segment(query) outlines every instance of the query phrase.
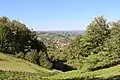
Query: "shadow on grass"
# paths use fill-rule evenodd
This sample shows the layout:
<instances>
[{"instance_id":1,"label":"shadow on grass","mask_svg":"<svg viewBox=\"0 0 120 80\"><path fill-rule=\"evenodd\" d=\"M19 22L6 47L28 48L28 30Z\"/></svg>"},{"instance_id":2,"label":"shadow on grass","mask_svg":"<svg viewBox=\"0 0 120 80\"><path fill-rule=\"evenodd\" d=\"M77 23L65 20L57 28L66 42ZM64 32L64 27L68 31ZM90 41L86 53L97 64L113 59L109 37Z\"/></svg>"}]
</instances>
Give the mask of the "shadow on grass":
<instances>
[{"instance_id":1,"label":"shadow on grass","mask_svg":"<svg viewBox=\"0 0 120 80\"><path fill-rule=\"evenodd\" d=\"M60 70L64 72L74 70L75 70L77 69L70 66L67 66L69 65L62 63L64 62L54 62L56 61L52 62L52 65L53 63L52 69L55 69Z\"/></svg>"},{"instance_id":2,"label":"shadow on grass","mask_svg":"<svg viewBox=\"0 0 120 80\"><path fill-rule=\"evenodd\" d=\"M0 61L8 61L8 60L0 58Z\"/></svg>"}]
</instances>

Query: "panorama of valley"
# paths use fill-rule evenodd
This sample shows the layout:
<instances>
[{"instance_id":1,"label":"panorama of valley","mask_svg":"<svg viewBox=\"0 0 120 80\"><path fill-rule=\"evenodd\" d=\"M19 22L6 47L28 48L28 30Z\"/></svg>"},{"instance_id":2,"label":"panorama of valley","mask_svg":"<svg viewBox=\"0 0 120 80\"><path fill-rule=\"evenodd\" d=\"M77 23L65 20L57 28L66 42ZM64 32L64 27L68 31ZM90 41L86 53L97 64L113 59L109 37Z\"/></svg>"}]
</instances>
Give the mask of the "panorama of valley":
<instances>
[{"instance_id":1,"label":"panorama of valley","mask_svg":"<svg viewBox=\"0 0 120 80\"><path fill-rule=\"evenodd\" d=\"M119 0L1 0L0 3L0 80L120 80L120 14L119 16L120 9Z\"/></svg>"}]
</instances>

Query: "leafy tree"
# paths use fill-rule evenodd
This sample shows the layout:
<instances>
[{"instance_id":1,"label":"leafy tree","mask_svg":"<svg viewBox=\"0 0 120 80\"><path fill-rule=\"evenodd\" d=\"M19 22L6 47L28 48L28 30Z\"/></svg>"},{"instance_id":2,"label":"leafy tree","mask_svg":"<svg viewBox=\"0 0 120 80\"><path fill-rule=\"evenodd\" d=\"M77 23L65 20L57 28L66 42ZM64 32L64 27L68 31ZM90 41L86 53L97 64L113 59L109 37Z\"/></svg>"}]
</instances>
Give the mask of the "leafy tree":
<instances>
[{"instance_id":1,"label":"leafy tree","mask_svg":"<svg viewBox=\"0 0 120 80\"><path fill-rule=\"evenodd\" d=\"M100 17L96 17L93 22L89 24L87 29L85 33L85 35L81 36L76 38L67 49L68 49L66 52L67 55L68 53L68 57L71 57L71 59L79 59L82 57L80 56L86 57L92 54L96 54L100 51L102 50L104 42L105 42L110 33L109 27L106 21L106 18L105 20L102 16Z\"/></svg>"},{"instance_id":2,"label":"leafy tree","mask_svg":"<svg viewBox=\"0 0 120 80\"><path fill-rule=\"evenodd\" d=\"M120 21L116 21L118 22L112 22L111 25L112 26L111 31L110 37L107 39L104 45L105 45L104 50L105 50L111 54L113 54L111 55L117 58L119 58L120 56Z\"/></svg>"},{"instance_id":3,"label":"leafy tree","mask_svg":"<svg viewBox=\"0 0 120 80\"><path fill-rule=\"evenodd\" d=\"M85 35L85 43L87 43L87 47L86 51L88 51L88 54L93 53L94 54L98 53L101 49L102 47L101 46L105 43L103 42L107 40L106 39L109 35L110 32L109 27L106 21L106 18L105 20L102 16L100 17L95 18L95 19L91 24L90 22L90 26L89 24L86 32Z\"/></svg>"},{"instance_id":4,"label":"leafy tree","mask_svg":"<svg viewBox=\"0 0 120 80\"><path fill-rule=\"evenodd\" d=\"M0 17L0 44L1 42L0 47L0 51L6 53L15 55L20 58L25 59L29 61L37 64L40 65L41 61L40 63L39 60L36 60L36 58L39 59L41 57L38 55L43 55L38 53L41 51L44 52L43 54L47 55L43 57L47 57L45 58L44 59L49 62L48 60L47 53L47 49L43 42L39 41L37 38L36 32L34 31L29 30L26 26L26 25L16 20L10 20L6 17ZM31 52L35 50L38 52Z\"/></svg>"},{"instance_id":5,"label":"leafy tree","mask_svg":"<svg viewBox=\"0 0 120 80\"><path fill-rule=\"evenodd\" d=\"M39 52L41 50L44 52L46 52L46 48L43 42L37 40L36 33L32 31L31 31L27 28L25 24L23 24L18 21L14 20L10 21L7 17L1 17L0 19L1 27L0 25L1 38L3 35L4 39L1 39L2 46L3 50L0 51L8 53L13 54L21 52L25 53L33 49L35 49Z\"/></svg>"}]
</instances>

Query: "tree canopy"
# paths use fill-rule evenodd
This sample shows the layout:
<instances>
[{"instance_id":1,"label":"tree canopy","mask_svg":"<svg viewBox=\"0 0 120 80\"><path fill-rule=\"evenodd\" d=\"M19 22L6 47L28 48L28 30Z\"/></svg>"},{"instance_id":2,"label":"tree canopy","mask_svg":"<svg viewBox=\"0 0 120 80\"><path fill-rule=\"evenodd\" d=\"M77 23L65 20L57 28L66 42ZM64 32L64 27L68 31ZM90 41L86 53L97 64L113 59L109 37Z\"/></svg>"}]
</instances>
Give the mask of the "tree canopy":
<instances>
[{"instance_id":1,"label":"tree canopy","mask_svg":"<svg viewBox=\"0 0 120 80\"><path fill-rule=\"evenodd\" d=\"M0 52L11 54L18 56L22 56L20 57L29 61L32 57L34 59L30 61L36 63L39 65L41 65L40 56L37 54L43 55L45 57L46 55L46 58L42 58L49 62L47 56L47 48L43 42L38 40L36 34L36 32L28 29L25 24L22 23L16 20L10 20L6 17L0 17ZM42 53L39 52L44 52ZM24 54L21 54L22 53Z\"/></svg>"}]
</instances>

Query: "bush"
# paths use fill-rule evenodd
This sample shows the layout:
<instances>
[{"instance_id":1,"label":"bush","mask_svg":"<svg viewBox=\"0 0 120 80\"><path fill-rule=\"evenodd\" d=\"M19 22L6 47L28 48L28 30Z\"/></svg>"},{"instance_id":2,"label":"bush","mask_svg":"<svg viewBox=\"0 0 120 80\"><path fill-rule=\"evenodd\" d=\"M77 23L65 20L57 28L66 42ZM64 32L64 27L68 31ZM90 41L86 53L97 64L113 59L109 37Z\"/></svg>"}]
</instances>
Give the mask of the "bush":
<instances>
[{"instance_id":1,"label":"bush","mask_svg":"<svg viewBox=\"0 0 120 80\"><path fill-rule=\"evenodd\" d=\"M32 51L25 54L25 60L26 60L30 62L35 63L46 68L51 68L52 66L52 65L48 59L45 53L41 52L37 53L37 51L33 51L35 50Z\"/></svg>"},{"instance_id":2,"label":"bush","mask_svg":"<svg viewBox=\"0 0 120 80\"><path fill-rule=\"evenodd\" d=\"M28 60L29 62L36 63L36 61L38 57L38 53L35 51L30 51L32 52L27 52L25 55L25 60Z\"/></svg>"},{"instance_id":3,"label":"bush","mask_svg":"<svg viewBox=\"0 0 120 80\"><path fill-rule=\"evenodd\" d=\"M52 62L51 64L49 60L48 62L48 58L47 58L45 53L39 52L39 56L38 61L39 59L39 65L40 65L46 68L50 69L52 66Z\"/></svg>"},{"instance_id":4,"label":"bush","mask_svg":"<svg viewBox=\"0 0 120 80\"><path fill-rule=\"evenodd\" d=\"M116 61L119 59L112 56L107 52L99 52L98 54L94 54L87 57L84 62L84 66L82 68L87 70L91 70L89 71L94 70L101 69L105 67L107 67L108 64L108 67L113 66L109 64L113 64L115 60Z\"/></svg>"},{"instance_id":5,"label":"bush","mask_svg":"<svg viewBox=\"0 0 120 80\"><path fill-rule=\"evenodd\" d=\"M14 56L18 58L24 59L25 56L23 52L21 52L17 54Z\"/></svg>"}]
</instances>

